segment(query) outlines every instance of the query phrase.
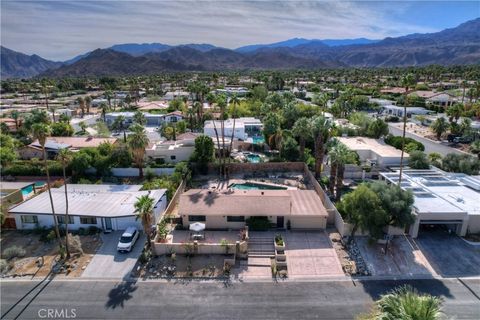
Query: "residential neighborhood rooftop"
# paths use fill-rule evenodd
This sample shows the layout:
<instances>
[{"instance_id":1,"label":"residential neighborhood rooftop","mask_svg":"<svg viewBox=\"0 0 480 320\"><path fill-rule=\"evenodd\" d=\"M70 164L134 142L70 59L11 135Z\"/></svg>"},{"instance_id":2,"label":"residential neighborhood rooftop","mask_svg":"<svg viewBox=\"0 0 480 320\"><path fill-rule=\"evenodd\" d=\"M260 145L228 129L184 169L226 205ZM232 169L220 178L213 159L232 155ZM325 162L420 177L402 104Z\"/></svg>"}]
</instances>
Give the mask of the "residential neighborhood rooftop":
<instances>
[{"instance_id":1,"label":"residential neighborhood rooftop","mask_svg":"<svg viewBox=\"0 0 480 320\"><path fill-rule=\"evenodd\" d=\"M363 137L338 137L337 139L342 143L352 150L356 151L363 150L369 150L374 152L380 156L385 157L401 157L401 151L391 146L386 144L382 141L378 139L375 139ZM403 154L406 157L410 156L406 153Z\"/></svg>"}]
</instances>

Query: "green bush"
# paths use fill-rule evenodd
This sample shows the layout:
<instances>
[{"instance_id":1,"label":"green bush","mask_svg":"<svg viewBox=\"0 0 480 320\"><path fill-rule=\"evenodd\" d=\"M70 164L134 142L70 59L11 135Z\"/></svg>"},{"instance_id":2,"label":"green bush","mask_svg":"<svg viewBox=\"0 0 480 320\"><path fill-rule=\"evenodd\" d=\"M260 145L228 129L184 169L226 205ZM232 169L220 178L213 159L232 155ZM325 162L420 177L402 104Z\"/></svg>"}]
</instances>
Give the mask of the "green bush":
<instances>
[{"instance_id":1,"label":"green bush","mask_svg":"<svg viewBox=\"0 0 480 320\"><path fill-rule=\"evenodd\" d=\"M94 235L100 232L102 230L95 226L90 226L88 229L88 234L90 235Z\"/></svg>"},{"instance_id":2,"label":"green bush","mask_svg":"<svg viewBox=\"0 0 480 320\"><path fill-rule=\"evenodd\" d=\"M10 270L11 269L11 265L7 262L8 261L4 259L0 259L0 274L4 274Z\"/></svg>"},{"instance_id":3,"label":"green bush","mask_svg":"<svg viewBox=\"0 0 480 320\"><path fill-rule=\"evenodd\" d=\"M411 138L406 137L405 140L405 149L407 149L407 145L409 150L413 151L415 150L422 151L426 150L423 144ZM389 135L385 138L384 142L396 148L401 150L402 146L402 137L398 136Z\"/></svg>"},{"instance_id":4,"label":"green bush","mask_svg":"<svg viewBox=\"0 0 480 320\"><path fill-rule=\"evenodd\" d=\"M8 260L18 257L24 257L26 253L26 250L18 246L13 246L6 249L5 250L3 254L3 257Z\"/></svg>"},{"instance_id":5,"label":"green bush","mask_svg":"<svg viewBox=\"0 0 480 320\"><path fill-rule=\"evenodd\" d=\"M246 223L250 230L255 231L265 231L269 229L271 225L270 220L269 222L268 217L251 217L246 220Z\"/></svg>"},{"instance_id":6,"label":"green bush","mask_svg":"<svg viewBox=\"0 0 480 320\"><path fill-rule=\"evenodd\" d=\"M43 162L38 160L19 160L14 162L5 168L2 167L2 175L23 176L42 176L46 174L44 169ZM48 167L50 175L55 176L59 176L63 175L63 170L61 165L58 161L48 160Z\"/></svg>"}]
</instances>

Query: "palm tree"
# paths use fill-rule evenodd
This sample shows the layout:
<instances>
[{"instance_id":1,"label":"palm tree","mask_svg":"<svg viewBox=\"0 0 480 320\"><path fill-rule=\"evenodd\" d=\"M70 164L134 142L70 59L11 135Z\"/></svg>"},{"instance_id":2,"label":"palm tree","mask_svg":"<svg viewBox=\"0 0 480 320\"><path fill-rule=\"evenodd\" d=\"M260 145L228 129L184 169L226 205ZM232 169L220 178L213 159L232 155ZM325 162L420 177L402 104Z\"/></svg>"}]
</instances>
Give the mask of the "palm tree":
<instances>
[{"instance_id":1,"label":"palm tree","mask_svg":"<svg viewBox=\"0 0 480 320\"><path fill-rule=\"evenodd\" d=\"M232 111L233 125L230 143L229 150L230 153L233 147L233 141L234 137L236 120L235 121L236 113L236 107L239 103L239 100L236 94L235 94L231 97L230 102L233 106ZM230 157L229 158L230 160Z\"/></svg>"},{"instance_id":2,"label":"palm tree","mask_svg":"<svg viewBox=\"0 0 480 320\"><path fill-rule=\"evenodd\" d=\"M143 177L143 166L145 154L145 149L148 145L149 141L145 130L143 126L139 124L135 124L130 127L132 134L128 138L127 142L132 152L135 164L138 166L139 170L140 179L144 178Z\"/></svg>"},{"instance_id":3,"label":"palm tree","mask_svg":"<svg viewBox=\"0 0 480 320\"><path fill-rule=\"evenodd\" d=\"M297 120L294 124L293 129L292 127L292 132L294 136L299 138L300 150L300 155L303 160L305 159L305 145L306 141L310 135L311 133L310 123L308 119L309 118L303 117Z\"/></svg>"},{"instance_id":4,"label":"palm tree","mask_svg":"<svg viewBox=\"0 0 480 320\"><path fill-rule=\"evenodd\" d=\"M107 100L109 109L112 109L111 101L113 97L112 91L110 90L106 90L108 91L105 91L104 95Z\"/></svg>"},{"instance_id":5,"label":"palm tree","mask_svg":"<svg viewBox=\"0 0 480 320\"><path fill-rule=\"evenodd\" d=\"M85 133L86 132L87 124L83 121L82 121L78 124L82 131L82 133Z\"/></svg>"},{"instance_id":6,"label":"palm tree","mask_svg":"<svg viewBox=\"0 0 480 320\"><path fill-rule=\"evenodd\" d=\"M136 215L136 219L141 219L141 221L145 235L146 234L148 247L151 247L151 227L153 223L153 219L154 199L147 195L143 195L138 198L134 205Z\"/></svg>"},{"instance_id":7,"label":"palm tree","mask_svg":"<svg viewBox=\"0 0 480 320\"><path fill-rule=\"evenodd\" d=\"M50 110L52 111L52 116L54 124L56 122L55 115L55 108L50 109L49 107L48 98L49 94L48 89L48 82L46 81L42 81L42 90L44 94L44 96L46 108L47 111Z\"/></svg>"},{"instance_id":8,"label":"palm tree","mask_svg":"<svg viewBox=\"0 0 480 320\"><path fill-rule=\"evenodd\" d=\"M333 151L330 155L332 158L332 162L336 164L336 175L335 200L339 201L341 197L341 191L343 186L343 182L345 169L345 164L352 164L356 163L357 159L357 154L344 145L345 144L340 143L335 147Z\"/></svg>"},{"instance_id":9,"label":"palm tree","mask_svg":"<svg viewBox=\"0 0 480 320\"><path fill-rule=\"evenodd\" d=\"M85 99L83 97L79 97L78 96L77 101L81 110L81 116L83 119L85 112Z\"/></svg>"},{"instance_id":10,"label":"palm tree","mask_svg":"<svg viewBox=\"0 0 480 320\"><path fill-rule=\"evenodd\" d=\"M403 122L402 143L400 163L400 168L398 185L400 185L401 184L403 168L404 153L405 143L406 125L407 119L407 108L409 89L413 87L414 87L416 82L413 74L409 73L402 78L402 85L405 89L404 98Z\"/></svg>"},{"instance_id":11,"label":"palm tree","mask_svg":"<svg viewBox=\"0 0 480 320\"><path fill-rule=\"evenodd\" d=\"M435 320L440 319L442 312L442 299L428 294L420 294L413 288L409 286L403 286L387 294L381 296L381 297L376 303L377 315L373 318L378 319L407 319L430 320Z\"/></svg>"},{"instance_id":12,"label":"palm tree","mask_svg":"<svg viewBox=\"0 0 480 320\"><path fill-rule=\"evenodd\" d=\"M15 124L15 128L17 132L19 128L19 119L20 115L18 111L17 110L13 110L11 113L11 118L14 120Z\"/></svg>"},{"instance_id":13,"label":"palm tree","mask_svg":"<svg viewBox=\"0 0 480 320\"><path fill-rule=\"evenodd\" d=\"M66 168L72 160L73 156L72 152L66 148L62 148L59 152L57 156L57 160L62 164L63 176L64 181L65 201L66 204L65 209L65 218L66 222L65 231L65 244L66 258L69 259L70 257L69 245L68 238L68 223L69 219L68 208L69 210L68 194L66 176Z\"/></svg>"},{"instance_id":14,"label":"palm tree","mask_svg":"<svg viewBox=\"0 0 480 320\"><path fill-rule=\"evenodd\" d=\"M319 178L321 174L325 149L324 151L325 144L328 139L331 126L330 122L326 118L322 116L317 116L312 119L310 123L311 131L314 140L315 158L315 174L316 178Z\"/></svg>"},{"instance_id":15,"label":"palm tree","mask_svg":"<svg viewBox=\"0 0 480 320\"><path fill-rule=\"evenodd\" d=\"M447 122L444 117L439 117L432 123L431 127L435 134L436 134L437 140L440 140L443 133L444 134L446 132L449 126Z\"/></svg>"},{"instance_id":16,"label":"palm tree","mask_svg":"<svg viewBox=\"0 0 480 320\"><path fill-rule=\"evenodd\" d=\"M47 137L51 134L51 130L49 126L45 124L41 123L36 123L32 125L32 132L34 139L38 140L41 146L43 154L43 159L47 180L47 188L49 196L52 211L52 215L54 222L54 226L55 232L59 245L60 252L63 256L63 246L61 241L57 218L55 212L54 204L52 195L50 187L50 176L48 166L48 161L45 146L47 139Z\"/></svg>"},{"instance_id":17,"label":"palm tree","mask_svg":"<svg viewBox=\"0 0 480 320\"><path fill-rule=\"evenodd\" d=\"M92 100L91 96L87 95L84 100L85 101L85 105L87 114L91 113L90 112L90 109Z\"/></svg>"},{"instance_id":18,"label":"palm tree","mask_svg":"<svg viewBox=\"0 0 480 320\"><path fill-rule=\"evenodd\" d=\"M101 103L99 107L101 110L101 114L104 122L106 122L106 114L109 110L110 106L105 103Z\"/></svg>"},{"instance_id":19,"label":"palm tree","mask_svg":"<svg viewBox=\"0 0 480 320\"><path fill-rule=\"evenodd\" d=\"M112 125L112 129L117 131L123 131L124 141L125 144L127 142L125 128L126 130L125 122L126 120L124 116L123 115L119 115L121 116L116 117Z\"/></svg>"}]
</instances>

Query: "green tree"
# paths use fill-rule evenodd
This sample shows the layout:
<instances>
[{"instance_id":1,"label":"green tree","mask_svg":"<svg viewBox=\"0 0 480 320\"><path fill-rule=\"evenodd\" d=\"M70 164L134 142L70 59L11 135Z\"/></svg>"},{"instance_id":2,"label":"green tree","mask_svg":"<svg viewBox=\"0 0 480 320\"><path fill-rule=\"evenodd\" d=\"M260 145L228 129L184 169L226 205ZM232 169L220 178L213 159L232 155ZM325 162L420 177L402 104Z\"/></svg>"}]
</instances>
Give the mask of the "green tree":
<instances>
[{"instance_id":1,"label":"green tree","mask_svg":"<svg viewBox=\"0 0 480 320\"><path fill-rule=\"evenodd\" d=\"M81 129L82 133L85 133L86 132L86 128L88 127L86 123L83 121L82 121L78 124Z\"/></svg>"},{"instance_id":2,"label":"green tree","mask_svg":"<svg viewBox=\"0 0 480 320\"><path fill-rule=\"evenodd\" d=\"M195 146L194 151L192 155L192 161L196 162L197 166L202 173L206 173L208 167L208 163L213 160L214 150L214 144L212 139L208 136L204 135L199 135L195 140Z\"/></svg>"},{"instance_id":3,"label":"green tree","mask_svg":"<svg viewBox=\"0 0 480 320\"><path fill-rule=\"evenodd\" d=\"M84 99L85 103L86 113L88 114L90 113L90 109L92 100L91 96L87 95Z\"/></svg>"},{"instance_id":4,"label":"green tree","mask_svg":"<svg viewBox=\"0 0 480 320\"><path fill-rule=\"evenodd\" d=\"M82 97L78 97L77 100L77 102L81 111L81 117L83 118L85 114L85 99Z\"/></svg>"},{"instance_id":5,"label":"green tree","mask_svg":"<svg viewBox=\"0 0 480 320\"><path fill-rule=\"evenodd\" d=\"M62 122L56 122L58 123L53 123L51 126L52 136L61 137L66 137L71 136L74 134L74 130L72 126L68 123Z\"/></svg>"},{"instance_id":6,"label":"green tree","mask_svg":"<svg viewBox=\"0 0 480 320\"><path fill-rule=\"evenodd\" d=\"M411 168L414 169L429 169L430 167L430 162L427 156L424 152L416 150L408 153L410 154L408 166Z\"/></svg>"},{"instance_id":7,"label":"green tree","mask_svg":"<svg viewBox=\"0 0 480 320\"><path fill-rule=\"evenodd\" d=\"M324 156L325 152L325 144L329 137L331 127L331 123L325 117L321 116L317 116L312 118L310 124L311 131L314 142L315 162L315 174L316 178L320 177L322 169Z\"/></svg>"},{"instance_id":8,"label":"green tree","mask_svg":"<svg viewBox=\"0 0 480 320\"><path fill-rule=\"evenodd\" d=\"M269 142L271 137L272 136L276 134L280 128L280 122L281 124L280 118L276 113L270 112L265 117L263 121L263 132L265 140L265 141ZM271 149L274 145L270 145Z\"/></svg>"},{"instance_id":9,"label":"green tree","mask_svg":"<svg viewBox=\"0 0 480 320\"><path fill-rule=\"evenodd\" d=\"M35 140L37 139L42 148L44 168L46 173L47 187L52 212L52 216L54 223L54 228L56 236L58 241L60 254L63 254L63 246L61 241L57 218L55 212L54 204L52 195L50 187L50 176L48 166L48 159L46 151L45 146L47 139L51 132L49 126L42 123L37 123L32 126L32 134Z\"/></svg>"},{"instance_id":10,"label":"green tree","mask_svg":"<svg viewBox=\"0 0 480 320\"><path fill-rule=\"evenodd\" d=\"M136 219L140 219L143 227L144 232L147 238L148 247L151 247L151 228L154 223L153 209L155 204L153 199L147 195L143 195L138 198L134 205L136 215Z\"/></svg>"},{"instance_id":11,"label":"green tree","mask_svg":"<svg viewBox=\"0 0 480 320\"><path fill-rule=\"evenodd\" d=\"M470 175L475 175L479 173L480 167L480 160L473 156L466 154L460 154L450 153L445 156L442 161L442 169L448 172L463 173Z\"/></svg>"},{"instance_id":12,"label":"green tree","mask_svg":"<svg viewBox=\"0 0 480 320\"><path fill-rule=\"evenodd\" d=\"M132 133L128 138L128 142L127 140L128 145L132 152L134 161L139 169L140 180L143 178L143 167L145 155L145 149L148 145L149 141L144 127L138 124L131 125L131 129Z\"/></svg>"},{"instance_id":13,"label":"green tree","mask_svg":"<svg viewBox=\"0 0 480 320\"><path fill-rule=\"evenodd\" d=\"M61 163L62 167L63 177L64 181L65 201L65 219L67 223L65 225L65 244L66 258L68 259L70 258L69 241L68 237L69 237L68 231L69 211L68 193L67 186L67 182L66 169L69 164L72 160L72 152L66 148L62 148L59 152L57 156L57 160Z\"/></svg>"},{"instance_id":14,"label":"green tree","mask_svg":"<svg viewBox=\"0 0 480 320\"><path fill-rule=\"evenodd\" d=\"M72 160L70 164L70 168L72 169L72 174L75 176L83 175L85 171L89 168L90 168L91 164L93 161L90 155L81 149L79 152L75 152L73 155Z\"/></svg>"},{"instance_id":15,"label":"green tree","mask_svg":"<svg viewBox=\"0 0 480 320\"><path fill-rule=\"evenodd\" d=\"M447 122L444 117L439 117L432 123L431 127L433 131L436 135L437 140L440 140L442 135L447 131L449 126Z\"/></svg>"},{"instance_id":16,"label":"green tree","mask_svg":"<svg viewBox=\"0 0 480 320\"><path fill-rule=\"evenodd\" d=\"M471 144L469 148L471 153L477 155L477 156L480 161L480 140L476 140Z\"/></svg>"},{"instance_id":17,"label":"green tree","mask_svg":"<svg viewBox=\"0 0 480 320\"><path fill-rule=\"evenodd\" d=\"M335 185L335 196L336 201L340 201L343 186L343 182L345 169L345 164L353 164L357 163L358 155L343 144L339 143L331 149L329 153L330 159L331 164L330 189L333 195L333 185Z\"/></svg>"},{"instance_id":18,"label":"green tree","mask_svg":"<svg viewBox=\"0 0 480 320\"><path fill-rule=\"evenodd\" d=\"M101 111L101 115L104 123L105 121L106 123L106 113L110 110L110 106L105 103L102 102L99 107Z\"/></svg>"},{"instance_id":19,"label":"green tree","mask_svg":"<svg viewBox=\"0 0 480 320\"><path fill-rule=\"evenodd\" d=\"M139 124L143 126L145 126L147 122L147 120L144 114L140 111L136 111L133 117L133 122Z\"/></svg>"},{"instance_id":20,"label":"green tree","mask_svg":"<svg viewBox=\"0 0 480 320\"><path fill-rule=\"evenodd\" d=\"M309 118L303 117L295 121L294 125L292 129L292 133L294 136L299 138L300 152L300 157L303 161L305 158L305 145L307 140L310 136L310 123L308 119Z\"/></svg>"},{"instance_id":21,"label":"green tree","mask_svg":"<svg viewBox=\"0 0 480 320\"><path fill-rule=\"evenodd\" d=\"M297 141L291 137L288 137L282 141L280 151L280 156L284 159L288 161L297 161L299 156L299 149Z\"/></svg>"},{"instance_id":22,"label":"green tree","mask_svg":"<svg viewBox=\"0 0 480 320\"><path fill-rule=\"evenodd\" d=\"M367 135L370 137L376 138L377 139L382 137L388 135L389 131L388 125L384 120L380 119L376 119L375 121L371 122L368 126L367 131Z\"/></svg>"},{"instance_id":23,"label":"green tree","mask_svg":"<svg viewBox=\"0 0 480 320\"><path fill-rule=\"evenodd\" d=\"M370 236L373 238L380 238L383 233L383 228L387 219L387 214L382 207L381 201L377 194L370 189L367 184L361 184L353 191L345 195L338 204L338 209L347 222L352 225L351 233L348 242L349 245L353 239L358 229L369 232Z\"/></svg>"},{"instance_id":24,"label":"green tree","mask_svg":"<svg viewBox=\"0 0 480 320\"><path fill-rule=\"evenodd\" d=\"M125 123L126 120L124 116L123 115L119 115L121 116L116 117L113 123L112 124L112 130L114 130L118 132L121 131L123 132L124 142L125 143L127 142L126 133L126 129L127 127Z\"/></svg>"}]
</instances>

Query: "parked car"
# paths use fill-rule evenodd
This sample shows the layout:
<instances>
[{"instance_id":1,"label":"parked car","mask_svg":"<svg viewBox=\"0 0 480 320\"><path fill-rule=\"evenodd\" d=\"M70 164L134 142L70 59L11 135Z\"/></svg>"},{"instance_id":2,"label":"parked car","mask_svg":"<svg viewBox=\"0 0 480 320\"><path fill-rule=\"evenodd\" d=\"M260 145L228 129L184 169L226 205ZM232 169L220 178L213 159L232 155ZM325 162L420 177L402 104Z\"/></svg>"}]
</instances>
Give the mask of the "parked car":
<instances>
[{"instance_id":1,"label":"parked car","mask_svg":"<svg viewBox=\"0 0 480 320\"><path fill-rule=\"evenodd\" d=\"M122 252L130 252L132 249L139 236L139 232L136 228L132 226L133 227L128 227L123 233L119 240L117 247L117 251Z\"/></svg>"}]
</instances>

